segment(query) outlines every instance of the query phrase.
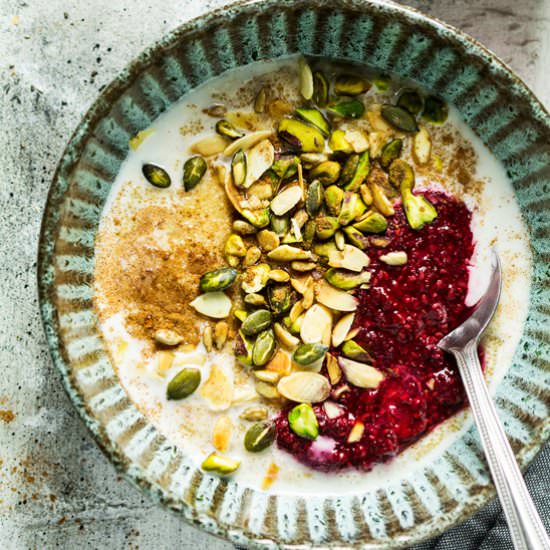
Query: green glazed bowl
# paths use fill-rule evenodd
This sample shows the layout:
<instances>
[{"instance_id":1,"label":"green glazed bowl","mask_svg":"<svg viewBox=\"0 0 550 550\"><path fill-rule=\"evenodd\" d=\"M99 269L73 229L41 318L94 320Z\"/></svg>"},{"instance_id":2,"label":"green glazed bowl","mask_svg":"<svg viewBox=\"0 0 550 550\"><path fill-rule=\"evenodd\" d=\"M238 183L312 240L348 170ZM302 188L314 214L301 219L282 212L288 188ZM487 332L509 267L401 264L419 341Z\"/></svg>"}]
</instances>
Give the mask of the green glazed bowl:
<instances>
[{"instance_id":1,"label":"green glazed bowl","mask_svg":"<svg viewBox=\"0 0 550 550\"><path fill-rule=\"evenodd\" d=\"M438 534L471 515L495 495L474 427L427 465L412 466L387 486L361 494L317 495L279 495L258 491L203 473L181 448L174 447L137 409L120 385L97 328L92 303L95 236L104 202L128 150L128 141L188 91L224 71L262 59L271 59L299 52L351 60L416 81L453 104L507 170L530 235L533 259L528 317L512 365L495 393L498 408L521 465L526 465L549 436L548 407L550 400L550 224L547 211L550 207L550 116L524 84L497 58L465 34L407 8L383 2L362 0L268 0L239 2L186 23L143 53L104 91L76 129L59 164L48 196L39 248L39 286L42 316L52 356L69 394L98 443L121 472L151 496L176 511L189 522L240 545L262 548L358 547L367 548L403 547Z\"/></svg>"}]
</instances>

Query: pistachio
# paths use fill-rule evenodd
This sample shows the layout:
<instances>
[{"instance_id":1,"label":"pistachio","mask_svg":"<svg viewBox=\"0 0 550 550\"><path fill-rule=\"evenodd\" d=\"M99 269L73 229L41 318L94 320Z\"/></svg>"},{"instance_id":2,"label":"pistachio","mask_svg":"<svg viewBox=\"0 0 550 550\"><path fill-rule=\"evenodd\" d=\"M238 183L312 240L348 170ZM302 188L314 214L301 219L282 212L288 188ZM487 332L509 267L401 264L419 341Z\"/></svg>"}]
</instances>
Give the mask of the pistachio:
<instances>
[{"instance_id":1,"label":"pistachio","mask_svg":"<svg viewBox=\"0 0 550 550\"><path fill-rule=\"evenodd\" d=\"M245 236L255 234L257 230L253 225L245 221L241 220L235 220L232 225L232 230L236 233Z\"/></svg>"},{"instance_id":2,"label":"pistachio","mask_svg":"<svg viewBox=\"0 0 550 550\"><path fill-rule=\"evenodd\" d=\"M352 180L357 170L359 163L359 154L352 153L347 159L343 167L338 184L339 186L344 187L348 185Z\"/></svg>"},{"instance_id":3,"label":"pistachio","mask_svg":"<svg viewBox=\"0 0 550 550\"><path fill-rule=\"evenodd\" d=\"M381 74L374 78L373 81L376 87L379 92L386 92L390 90L392 82L391 83L391 78L390 76Z\"/></svg>"},{"instance_id":4,"label":"pistachio","mask_svg":"<svg viewBox=\"0 0 550 550\"><path fill-rule=\"evenodd\" d=\"M333 386L339 383L342 377L342 372L338 364L337 358L331 354L327 354L326 364L327 372L330 382Z\"/></svg>"},{"instance_id":5,"label":"pistachio","mask_svg":"<svg viewBox=\"0 0 550 550\"><path fill-rule=\"evenodd\" d=\"M330 132L330 127L328 122L321 112L316 109L299 108L296 109L296 113L300 118L316 127L326 136L328 136Z\"/></svg>"},{"instance_id":6,"label":"pistachio","mask_svg":"<svg viewBox=\"0 0 550 550\"><path fill-rule=\"evenodd\" d=\"M270 221L270 212L269 208L252 211L245 209L240 212L244 218L256 227L261 229L269 225Z\"/></svg>"},{"instance_id":7,"label":"pistachio","mask_svg":"<svg viewBox=\"0 0 550 550\"><path fill-rule=\"evenodd\" d=\"M425 165L430 161L432 148L432 141L429 133L423 126L415 135L413 139L412 150L412 155L415 162L419 165Z\"/></svg>"},{"instance_id":8,"label":"pistachio","mask_svg":"<svg viewBox=\"0 0 550 550\"><path fill-rule=\"evenodd\" d=\"M338 216L340 212L343 199L344 195L344 191L339 187L335 185L332 185L326 189L324 193L324 199L327 210L330 215L334 216Z\"/></svg>"},{"instance_id":9,"label":"pistachio","mask_svg":"<svg viewBox=\"0 0 550 550\"><path fill-rule=\"evenodd\" d=\"M401 107L410 113L415 116L419 114L423 110L424 102L421 96L418 91L410 88L406 88L401 90L397 101L397 106Z\"/></svg>"},{"instance_id":10,"label":"pistachio","mask_svg":"<svg viewBox=\"0 0 550 550\"><path fill-rule=\"evenodd\" d=\"M322 280L317 282L316 289L316 297L318 302L333 310L345 312L355 311L357 309L358 301L354 296L344 291L335 288L324 280Z\"/></svg>"},{"instance_id":11,"label":"pistachio","mask_svg":"<svg viewBox=\"0 0 550 550\"><path fill-rule=\"evenodd\" d=\"M333 152L338 153L349 154L353 153L353 147L346 138L346 133L342 130L338 129L338 130L333 131L330 137L328 145Z\"/></svg>"},{"instance_id":12,"label":"pistachio","mask_svg":"<svg viewBox=\"0 0 550 550\"><path fill-rule=\"evenodd\" d=\"M328 160L328 156L323 153L302 153L300 156L300 161L304 168L308 169L312 168L318 164L327 160Z\"/></svg>"},{"instance_id":13,"label":"pistachio","mask_svg":"<svg viewBox=\"0 0 550 550\"><path fill-rule=\"evenodd\" d=\"M245 257L247 250L241 236L236 234L231 234L228 238L224 246L224 252L226 256ZM229 279L231 275L229 272L222 274L221 276L224 281ZM216 281L221 277L219 275L214 275Z\"/></svg>"},{"instance_id":14,"label":"pistachio","mask_svg":"<svg viewBox=\"0 0 550 550\"><path fill-rule=\"evenodd\" d=\"M344 250L345 244L345 236L343 232L339 230L335 233L334 237L334 241L337 249L340 251Z\"/></svg>"},{"instance_id":15,"label":"pistachio","mask_svg":"<svg viewBox=\"0 0 550 550\"><path fill-rule=\"evenodd\" d=\"M275 338L272 330L268 329L260 332L256 339L252 352L252 361L255 366L262 366L269 362L275 351L276 347Z\"/></svg>"},{"instance_id":16,"label":"pistachio","mask_svg":"<svg viewBox=\"0 0 550 550\"><path fill-rule=\"evenodd\" d=\"M265 229L258 232L257 237L258 243L263 250L267 251L271 251L278 247L280 243L280 239L276 232L269 230Z\"/></svg>"},{"instance_id":17,"label":"pistachio","mask_svg":"<svg viewBox=\"0 0 550 550\"><path fill-rule=\"evenodd\" d=\"M267 254L270 259L276 261L286 261L303 260L307 260L311 259L311 252L306 250L291 246L287 245L281 245Z\"/></svg>"},{"instance_id":18,"label":"pistachio","mask_svg":"<svg viewBox=\"0 0 550 550\"><path fill-rule=\"evenodd\" d=\"M229 449L233 426L231 420L228 416L222 415L217 420L214 425L212 437L212 444L219 452L225 452Z\"/></svg>"},{"instance_id":19,"label":"pistachio","mask_svg":"<svg viewBox=\"0 0 550 550\"><path fill-rule=\"evenodd\" d=\"M272 134L272 130L261 130L246 135L236 140L231 143L225 148L223 152L225 156L231 156L235 154L239 150L245 151L252 147L259 142L269 138Z\"/></svg>"},{"instance_id":20,"label":"pistachio","mask_svg":"<svg viewBox=\"0 0 550 550\"><path fill-rule=\"evenodd\" d=\"M350 314L343 315L335 325L333 329L332 336L332 346L336 348L340 346L345 340L353 324L355 317L355 313L348 313Z\"/></svg>"},{"instance_id":21,"label":"pistachio","mask_svg":"<svg viewBox=\"0 0 550 550\"><path fill-rule=\"evenodd\" d=\"M354 228L364 233L380 233L384 232L387 228L387 223L386 218L379 213L375 211L368 211L364 216L360 218L358 222L353 225Z\"/></svg>"},{"instance_id":22,"label":"pistachio","mask_svg":"<svg viewBox=\"0 0 550 550\"><path fill-rule=\"evenodd\" d=\"M329 254L329 266L336 268L341 268L353 271L360 272L369 265L369 257L360 249L352 245L344 244L342 251L334 251Z\"/></svg>"},{"instance_id":23,"label":"pistachio","mask_svg":"<svg viewBox=\"0 0 550 550\"><path fill-rule=\"evenodd\" d=\"M237 139L243 137L243 132L239 130L232 124L228 120L222 119L217 122L215 128L217 133L232 140Z\"/></svg>"},{"instance_id":24,"label":"pistachio","mask_svg":"<svg viewBox=\"0 0 550 550\"><path fill-rule=\"evenodd\" d=\"M347 239L354 245L362 250L368 247L369 241L367 237L353 226L348 226L343 229Z\"/></svg>"},{"instance_id":25,"label":"pistachio","mask_svg":"<svg viewBox=\"0 0 550 550\"><path fill-rule=\"evenodd\" d=\"M334 287L344 290L351 290L362 284L367 284L370 280L371 276L370 272L355 273L351 271L340 269L331 268L326 271L324 275L326 280Z\"/></svg>"},{"instance_id":26,"label":"pistachio","mask_svg":"<svg viewBox=\"0 0 550 550\"><path fill-rule=\"evenodd\" d=\"M247 311L242 309L238 309L234 311L234 315L239 321L243 322L246 318L248 315Z\"/></svg>"},{"instance_id":27,"label":"pistachio","mask_svg":"<svg viewBox=\"0 0 550 550\"><path fill-rule=\"evenodd\" d=\"M313 242L316 232L316 225L314 220L308 220L305 225L302 234L303 243L304 248L309 249Z\"/></svg>"},{"instance_id":28,"label":"pistachio","mask_svg":"<svg viewBox=\"0 0 550 550\"><path fill-rule=\"evenodd\" d=\"M280 216L272 215L271 218L271 228L277 235L282 236L286 234L289 229L290 225L289 216Z\"/></svg>"},{"instance_id":29,"label":"pistachio","mask_svg":"<svg viewBox=\"0 0 550 550\"><path fill-rule=\"evenodd\" d=\"M174 376L167 386L166 396L168 400L180 400L187 397L196 391L201 381L201 373L199 369L193 368L185 368Z\"/></svg>"},{"instance_id":30,"label":"pistachio","mask_svg":"<svg viewBox=\"0 0 550 550\"><path fill-rule=\"evenodd\" d=\"M328 82L322 72L317 71L313 75L313 94L312 98L315 104L322 108L326 106L328 99L328 89L329 87Z\"/></svg>"},{"instance_id":31,"label":"pistachio","mask_svg":"<svg viewBox=\"0 0 550 550\"><path fill-rule=\"evenodd\" d=\"M357 193L349 191L345 191L340 213L338 217L338 223L343 226L347 225L359 215L364 211L365 207Z\"/></svg>"},{"instance_id":32,"label":"pistachio","mask_svg":"<svg viewBox=\"0 0 550 550\"><path fill-rule=\"evenodd\" d=\"M242 150L238 150L232 158L231 167L233 182L236 187L243 187L246 179L247 173L247 159L245 154Z\"/></svg>"},{"instance_id":33,"label":"pistachio","mask_svg":"<svg viewBox=\"0 0 550 550\"><path fill-rule=\"evenodd\" d=\"M262 381L258 381L255 385L256 392L261 396L269 400L280 399L281 396L277 388L272 385Z\"/></svg>"},{"instance_id":34,"label":"pistachio","mask_svg":"<svg viewBox=\"0 0 550 550\"><path fill-rule=\"evenodd\" d=\"M348 382L357 387L362 388L376 389L384 379L384 375L380 371L369 365L351 360L343 357L339 357L338 362L345 375Z\"/></svg>"},{"instance_id":35,"label":"pistachio","mask_svg":"<svg viewBox=\"0 0 550 550\"><path fill-rule=\"evenodd\" d=\"M244 188L250 188L266 171L270 169L274 162L274 158L275 154L273 145L269 139L265 139L250 148L247 154L246 171L246 176L243 185ZM269 184L269 195L271 198L271 187Z\"/></svg>"},{"instance_id":36,"label":"pistachio","mask_svg":"<svg viewBox=\"0 0 550 550\"><path fill-rule=\"evenodd\" d=\"M371 185L371 190L373 197L373 204L383 215L387 216L391 216L395 214L395 211L393 207L392 203L386 194L383 188L378 184L373 182Z\"/></svg>"},{"instance_id":37,"label":"pistachio","mask_svg":"<svg viewBox=\"0 0 550 550\"><path fill-rule=\"evenodd\" d=\"M291 185L287 187L273 198L270 205L271 211L278 216L282 216L294 208L302 199L302 188L298 185Z\"/></svg>"},{"instance_id":38,"label":"pistachio","mask_svg":"<svg viewBox=\"0 0 550 550\"><path fill-rule=\"evenodd\" d=\"M268 415L268 411L266 407L260 406L250 406L243 411L239 416L240 419L247 421L261 421L267 419Z\"/></svg>"},{"instance_id":39,"label":"pistachio","mask_svg":"<svg viewBox=\"0 0 550 550\"><path fill-rule=\"evenodd\" d=\"M353 426L349 434L347 439L347 443L355 443L360 441L363 436L365 429L364 424L360 421L356 421Z\"/></svg>"},{"instance_id":40,"label":"pistachio","mask_svg":"<svg viewBox=\"0 0 550 550\"><path fill-rule=\"evenodd\" d=\"M372 361L372 358L368 351L356 342L353 340L347 340L342 347L342 353L347 357L356 361L364 363Z\"/></svg>"},{"instance_id":41,"label":"pistachio","mask_svg":"<svg viewBox=\"0 0 550 550\"><path fill-rule=\"evenodd\" d=\"M268 297L268 302L273 315L279 317L291 309L291 290L289 285L283 283L269 286L267 291Z\"/></svg>"},{"instance_id":42,"label":"pistachio","mask_svg":"<svg viewBox=\"0 0 550 550\"><path fill-rule=\"evenodd\" d=\"M240 264L241 260L239 257L231 255L227 254L229 255L226 255L226 260L229 266L233 267L234 268L238 267Z\"/></svg>"},{"instance_id":43,"label":"pistachio","mask_svg":"<svg viewBox=\"0 0 550 550\"><path fill-rule=\"evenodd\" d=\"M226 289L232 285L238 274L238 270L231 268L223 268L203 274L200 279L199 287L202 292L206 292L221 291Z\"/></svg>"},{"instance_id":44,"label":"pistachio","mask_svg":"<svg viewBox=\"0 0 550 550\"><path fill-rule=\"evenodd\" d=\"M340 75L336 80L334 86L334 92L338 95L342 95L355 96L363 93L370 89L371 85L367 80L353 75Z\"/></svg>"},{"instance_id":45,"label":"pistachio","mask_svg":"<svg viewBox=\"0 0 550 550\"><path fill-rule=\"evenodd\" d=\"M175 346L181 343L185 338L173 330L167 329L160 329L155 332L154 337L155 342L162 345L169 346Z\"/></svg>"},{"instance_id":46,"label":"pistachio","mask_svg":"<svg viewBox=\"0 0 550 550\"><path fill-rule=\"evenodd\" d=\"M278 129L279 137L288 143L294 150L309 153L321 153L324 148L324 138L322 132L318 129L308 125L300 121L292 119L282 119L279 124Z\"/></svg>"},{"instance_id":47,"label":"pistachio","mask_svg":"<svg viewBox=\"0 0 550 550\"><path fill-rule=\"evenodd\" d=\"M271 169L280 180L285 180L290 178L296 175L297 169L298 164L300 164L300 159L294 155L290 157L286 157L280 158L273 163Z\"/></svg>"},{"instance_id":48,"label":"pistachio","mask_svg":"<svg viewBox=\"0 0 550 550\"><path fill-rule=\"evenodd\" d=\"M314 304L307 310L301 327L300 334L302 340L305 344L309 344L322 342L326 334L330 334L332 327L332 314L327 308L319 304ZM298 351L303 347L301 346L295 351L295 361L301 362L296 358ZM304 364L308 363L300 363Z\"/></svg>"},{"instance_id":49,"label":"pistachio","mask_svg":"<svg viewBox=\"0 0 550 550\"><path fill-rule=\"evenodd\" d=\"M296 347L299 343L299 339L294 336L289 332L279 323L275 323L273 327L277 339L282 346L288 349L292 349Z\"/></svg>"},{"instance_id":50,"label":"pistachio","mask_svg":"<svg viewBox=\"0 0 550 550\"><path fill-rule=\"evenodd\" d=\"M392 162L400 156L402 150L403 142L401 139L393 139L384 145L381 152L380 163L384 169L388 169Z\"/></svg>"},{"instance_id":51,"label":"pistachio","mask_svg":"<svg viewBox=\"0 0 550 550\"><path fill-rule=\"evenodd\" d=\"M322 186L319 180L315 180L310 185L307 192L306 205L307 214L312 217L316 215L320 208L322 204L323 200L323 191Z\"/></svg>"},{"instance_id":52,"label":"pistachio","mask_svg":"<svg viewBox=\"0 0 550 550\"><path fill-rule=\"evenodd\" d=\"M268 88L266 86L262 86L258 92L255 98L254 103L254 111L259 114L264 113L266 109L266 105L268 92Z\"/></svg>"},{"instance_id":53,"label":"pistachio","mask_svg":"<svg viewBox=\"0 0 550 550\"><path fill-rule=\"evenodd\" d=\"M234 350L235 356L238 361L244 365L251 366L252 364L252 352L254 344L253 340L242 333L240 330L235 340L234 345Z\"/></svg>"},{"instance_id":54,"label":"pistachio","mask_svg":"<svg viewBox=\"0 0 550 550\"><path fill-rule=\"evenodd\" d=\"M334 241L326 241L328 242L317 243L313 246L313 250L316 255L320 256L323 261L328 261L328 258L331 251L337 250L337 248Z\"/></svg>"},{"instance_id":55,"label":"pistachio","mask_svg":"<svg viewBox=\"0 0 550 550\"><path fill-rule=\"evenodd\" d=\"M406 110L400 107L389 105L384 105L381 110L381 115L390 125L399 130L410 133L418 131L418 127L415 118Z\"/></svg>"},{"instance_id":56,"label":"pistachio","mask_svg":"<svg viewBox=\"0 0 550 550\"><path fill-rule=\"evenodd\" d=\"M328 104L327 110L333 113L342 117L355 119L360 118L363 114L365 109L364 104L360 101L356 99L342 99Z\"/></svg>"},{"instance_id":57,"label":"pistachio","mask_svg":"<svg viewBox=\"0 0 550 550\"><path fill-rule=\"evenodd\" d=\"M335 161L327 160L320 163L313 168L310 172L310 177L317 179L325 186L335 183L338 179L340 175L341 171L341 167L339 163Z\"/></svg>"},{"instance_id":58,"label":"pistachio","mask_svg":"<svg viewBox=\"0 0 550 550\"><path fill-rule=\"evenodd\" d=\"M276 431L275 424L272 422L258 422L249 428L246 433L244 440L244 446L247 451L257 453L255 452L260 452L272 445L275 439Z\"/></svg>"},{"instance_id":59,"label":"pistachio","mask_svg":"<svg viewBox=\"0 0 550 550\"><path fill-rule=\"evenodd\" d=\"M274 281L280 283L286 282L290 280L290 276L287 272L282 269L275 269L270 271L269 275L269 279Z\"/></svg>"},{"instance_id":60,"label":"pistachio","mask_svg":"<svg viewBox=\"0 0 550 550\"><path fill-rule=\"evenodd\" d=\"M201 139L195 142L190 148L191 152L206 157L213 156L223 152L228 145L228 141L222 136L218 134L214 134Z\"/></svg>"},{"instance_id":61,"label":"pistachio","mask_svg":"<svg viewBox=\"0 0 550 550\"><path fill-rule=\"evenodd\" d=\"M313 75L310 67L307 62L304 58L300 58L299 63L299 75L300 83L299 85L300 93L304 99L309 100L312 98L314 90Z\"/></svg>"},{"instance_id":62,"label":"pistachio","mask_svg":"<svg viewBox=\"0 0 550 550\"><path fill-rule=\"evenodd\" d=\"M199 313L208 317L219 319L225 318L229 315L232 305L231 301L222 291L214 291L199 295L189 304Z\"/></svg>"},{"instance_id":63,"label":"pistachio","mask_svg":"<svg viewBox=\"0 0 550 550\"><path fill-rule=\"evenodd\" d=\"M260 259L262 254L260 249L255 246L251 246L247 251L245 257L243 261L243 267L249 267L257 263Z\"/></svg>"},{"instance_id":64,"label":"pistachio","mask_svg":"<svg viewBox=\"0 0 550 550\"><path fill-rule=\"evenodd\" d=\"M430 96L425 99L423 112L422 114L422 118L427 121L436 124L440 124L444 123L447 119L448 115L448 107L443 101L438 98L433 96Z\"/></svg>"},{"instance_id":65,"label":"pistachio","mask_svg":"<svg viewBox=\"0 0 550 550\"><path fill-rule=\"evenodd\" d=\"M330 385L327 379L320 374L309 371L299 371L291 374L280 379L277 388L280 394L287 399L300 403L316 403L326 400L330 393Z\"/></svg>"},{"instance_id":66,"label":"pistachio","mask_svg":"<svg viewBox=\"0 0 550 550\"><path fill-rule=\"evenodd\" d=\"M359 189L359 191L361 198L363 202L366 206L370 206L373 202L373 197L369 187L367 184L362 184Z\"/></svg>"},{"instance_id":67,"label":"pistachio","mask_svg":"<svg viewBox=\"0 0 550 550\"><path fill-rule=\"evenodd\" d=\"M266 370L254 370L254 376L259 380L271 384L276 384L280 377L280 376L277 372Z\"/></svg>"},{"instance_id":68,"label":"pistachio","mask_svg":"<svg viewBox=\"0 0 550 550\"><path fill-rule=\"evenodd\" d=\"M311 271L317 267L317 264L313 261L295 261L291 262L291 268L295 271L302 272L306 272Z\"/></svg>"},{"instance_id":69,"label":"pistachio","mask_svg":"<svg viewBox=\"0 0 550 550\"><path fill-rule=\"evenodd\" d=\"M288 420L291 430L299 436L311 440L317 439L319 432L318 422L313 409L310 405L303 403L296 406L288 413Z\"/></svg>"},{"instance_id":70,"label":"pistachio","mask_svg":"<svg viewBox=\"0 0 550 550\"><path fill-rule=\"evenodd\" d=\"M299 335L300 334L301 326L302 326L305 315L305 313L302 313L301 315L296 318L289 328L292 333L295 334Z\"/></svg>"},{"instance_id":71,"label":"pistachio","mask_svg":"<svg viewBox=\"0 0 550 550\"><path fill-rule=\"evenodd\" d=\"M337 218L330 216L321 216L316 219L316 235L318 239L325 240L333 236L340 226Z\"/></svg>"},{"instance_id":72,"label":"pistachio","mask_svg":"<svg viewBox=\"0 0 550 550\"><path fill-rule=\"evenodd\" d=\"M213 472L222 475L227 475L231 474L237 470L241 463L239 460L232 459L214 452L213 452L202 462L201 467L204 470L208 472Z\"/></svg>"},{"instance_id":73,"label":"pistachio","mask_svg":"<svg viewBox=\"0 0 550 550\"><path fill-rule=\"evenodd\" d=\"M391 266L398 266L405 265L408 260L407 253L403 251L394 251L380 256L379 260Z\"/></svg>"},{"instance_id":74,"label":"pistachio","mask_svg":"<svg viewBox=\"0 0 550 550\"><path fill-rule=\"evenodd\" d=\"M294 361L300 365L309 365L318 361L322 359L325 355L328 349L328 347L319 343L308 343L298 346L293 355Z\"/></svg>"},{"instance_id":75,"label":"pistachio","mask_svg":"<svg viewBox=\"0 0 550 550\"><path fill-rule=\"evenodd\" d=\"M214 104L204 109L203 110L204 113L211 117L218 118L222 117L226 114L227 110L224 104Z\"/></svg>"},{"instance_id":76,"label":"pistachio","mask_svg":"<svg viewBox=\"0 0 550 550\"><path fill-rule=\"evenodd\" d=\"M266 300L264 296L258 293L249 293L244 296L244 302L248 305L250 305L254 307L259 307L267 305L267 304Z\"/></svg>"},{"instance_id":77,"label":"pistachio","mask_svg":"<svg viewBox=\"0 0 550 550\"><path fill-rule=\"evenodd\" d=\"M157 165L151 163L147 163L142 165L142 172L144 176L149 183L155 187L160 188L168 188L171 184L171 179L167 171L161 167Z\"/></svg>"},{"instance_id":78,"label":"pistachio","mask_svg":"<svg viewBox=\"0 0 550 550\"><path fill-rule=\"evenodd\" d=\"M244 292L248 294L260 292L266 285L269 279L270 265L263 263L248 267L242 275L241 287Z\"/></svg>"},{"instance_id":79,"label":"pistachio","mask_svg":"<svg viewBox=\"0 0 550 550\"><path fill-rule=\"evenodd\" d=\"M207 352L211 352L213 348L213 333L211 325L207 325L204 330L202 337L203 341L203 343Z\"/></svg>"}]
</instances>

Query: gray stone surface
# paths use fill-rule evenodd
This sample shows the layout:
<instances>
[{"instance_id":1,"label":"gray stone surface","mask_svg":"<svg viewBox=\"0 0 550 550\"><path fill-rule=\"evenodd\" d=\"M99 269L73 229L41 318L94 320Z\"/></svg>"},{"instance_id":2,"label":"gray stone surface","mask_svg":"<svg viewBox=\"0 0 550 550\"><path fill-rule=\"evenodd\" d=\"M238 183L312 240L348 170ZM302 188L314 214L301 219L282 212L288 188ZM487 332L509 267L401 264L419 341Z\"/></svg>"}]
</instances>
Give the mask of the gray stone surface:
<instances>
[{"instance_id":1,"label":"gray stone surface","mask_svg":"<svg viewBox=\"0 0 550 550\"><path fill-rule=\"evenodd\" d=\"M36 251L42 210L54 168L72 131L97 94L142 49L184 21L224 2L218 1L164 0L160 1L100 0L89 2L74 0L0 0L0 118L4 125L0 137L0 470L0 549L94 548L102 550L196 548L223 549L231 547L182 523L178 517L154 505L136 489L121 480L93 442L62 389L58 375L51 364L39 318L35 282ZM415 7L436 16L469 32L496 52L520 74L546 104L550 106L550 93L547 57L550 52L550 2L546 0L424 0L410 3Z\"/></svg>"}]
</instances>

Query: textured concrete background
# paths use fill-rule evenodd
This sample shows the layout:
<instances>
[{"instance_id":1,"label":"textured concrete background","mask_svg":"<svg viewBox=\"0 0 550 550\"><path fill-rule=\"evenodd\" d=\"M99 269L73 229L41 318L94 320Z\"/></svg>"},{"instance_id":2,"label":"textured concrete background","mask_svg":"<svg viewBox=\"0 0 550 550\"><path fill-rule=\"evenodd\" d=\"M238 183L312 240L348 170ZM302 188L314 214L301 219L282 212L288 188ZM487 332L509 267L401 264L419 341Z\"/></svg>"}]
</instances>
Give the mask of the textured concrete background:
<instances>
[{"instance_id":1,"label":"textured concrete background","mask_svg":"<svg viewBox=\"0 0 550 550\"><path fill-rule=\"evenodd\" d=\"M178 517L152 504L136 489L121 480L93 442L62 389L59 378L50 361L39 318L35 284L35 259L40 221L48 187L57 162L71 133L98 93L141 50L184 21L219 5L224 1L161 0L155 1L111 0L80 1L74 0L0 0L0 119L3 123L0 135L0 529L0 549L92 548L101 550L194 548L225 549L231 547L182 523ZM525 79L546 105L550 106L550 73L546 67L550 48L550 0L424 0L409 4L464 29L491 48Z\"/></svg>"}]
</instances>

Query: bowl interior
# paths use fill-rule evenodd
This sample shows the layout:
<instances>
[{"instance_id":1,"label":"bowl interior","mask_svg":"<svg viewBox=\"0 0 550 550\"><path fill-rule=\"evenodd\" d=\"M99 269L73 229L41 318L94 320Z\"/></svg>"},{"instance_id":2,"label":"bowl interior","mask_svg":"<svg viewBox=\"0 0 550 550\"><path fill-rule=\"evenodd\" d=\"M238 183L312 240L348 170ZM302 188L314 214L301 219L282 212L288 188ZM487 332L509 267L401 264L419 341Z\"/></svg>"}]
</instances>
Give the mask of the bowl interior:
<instances>
[{"instance_id":1,"label":"bowl interior","mask_svg":"<svg viewBox=\"0 0 550 550\"><path fill-rule=\"evenodd\" d=\"M262 59L272 59L299 52L355 61L414 80L456 106L466 121L503 164L511 181L530 235L533 253L533 268L528 319L511 368L497 390L497 404L520 462L526 465L548 436L547 412L550 401L549 302L550 226L544 209L550 207L550 120L548 114L517 77L472 39L408 9L377 2L338 0L327 6L314 0L242 2L188 23L142 54L105 90L77 128L58 167L46 206L39 251L39 286L43 319L52 355L63 376L67 391L105 452L127 477L189 520L236 543L263 546L282 545L403 546L438 533L473 513L494 494L473 428L428 466L405 472L393 485L364 494L315 496L271 495L202 473L182 450L171 445L132 404L118 381L98 331L92 305L95 234L108 192L128 151L128 141L188 91L224 71Z\"/></svg>"}]
</instances>

